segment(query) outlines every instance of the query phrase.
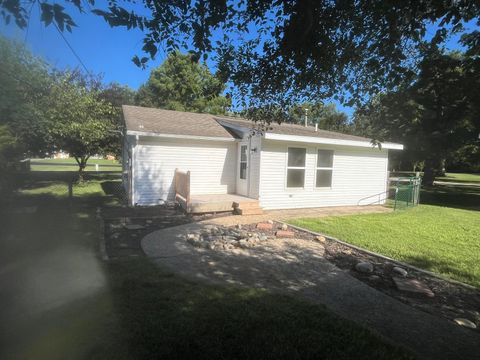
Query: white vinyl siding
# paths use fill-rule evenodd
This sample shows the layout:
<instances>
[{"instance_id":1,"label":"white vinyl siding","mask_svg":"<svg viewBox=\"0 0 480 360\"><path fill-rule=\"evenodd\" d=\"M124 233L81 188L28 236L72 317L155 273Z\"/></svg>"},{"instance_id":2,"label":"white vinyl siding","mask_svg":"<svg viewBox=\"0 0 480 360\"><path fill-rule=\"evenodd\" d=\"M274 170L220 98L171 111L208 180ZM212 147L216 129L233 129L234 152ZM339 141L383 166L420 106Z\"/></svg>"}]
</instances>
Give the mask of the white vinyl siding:
<instances>
[{"instance_id":1,"label":"white vinyl siding","mask_svg":"<svg viewBox=\"0 0 480 360\"><path fill-rule=\"evenodd\" d=\"M385 191L387 178L388 151L384 150L330 145L320 148L316 144L298 143L270 140L264 140L262 144L260 183L260 190L259 194L260 204L264 209L278 209L357 205L359 200L365 197ZM304 188L289 189L285 187L287 172L287 157L289 147L301 147L306 148L305 179L305 184ZM316 188L317 154L317 149L334 150L332 181L331 187L323 188Z\"/></svg>"},{"instance_id":2,"label":"white vinyl siding","mask_svg":"<svg viewBox=\"0 0 480 360\"><path fill-rule=\"evenodd\" d=\"M187 140L160 138L143 138L136 147L134 154L134 203L138 205L154 205L166 200L174 200L174 175L175 169L191 172L191 194L223 194L235 192L236 170L236 142L193 140Z\"/></svg>"},{"instance_id":3,"label":"white vinyl siding","mask_svg":"<svg viewBox=\"0 0 480 360\"><path fill-rule=\"evenodd\" d=\"M258 134L251 137L251 141L250 145L251 149L250 153L249 176L250 181L249 184L249 197L256 199L258 199L259 195L260 173L260 168L262 149L262 137Z\"/></svg>"}]
</instances>

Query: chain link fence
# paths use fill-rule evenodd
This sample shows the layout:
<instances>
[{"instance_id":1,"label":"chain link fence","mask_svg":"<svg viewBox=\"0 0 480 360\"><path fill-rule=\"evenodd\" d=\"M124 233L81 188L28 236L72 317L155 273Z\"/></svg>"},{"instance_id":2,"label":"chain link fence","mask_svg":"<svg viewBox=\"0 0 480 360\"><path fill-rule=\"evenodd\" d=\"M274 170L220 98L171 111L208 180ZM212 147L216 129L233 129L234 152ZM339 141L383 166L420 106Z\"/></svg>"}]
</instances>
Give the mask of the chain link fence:
<instances>
[{"instance_id":1,"label":"chain link fence","mask_svg":"<svg viewBox=\"0 0 480 360\"><path fill-rule=\"evenodd\" d=\"M416 206L418 205L420 200L421 178L419 177L399 177L391 180L390 188L393 189L393 206L394 210L403 209Z\"/></svg>"},{"instance_id":2,"label":"chain link fence","mask_svg":"<svg viewBox=\"0 0 480 360\"><path fill-rule=\"evenodd\" d=\"M420 200L421 178L419 177L399 177L390 179L386 191L371 195L361 199L358 201L358 205L364 206L369 205L376 205L380 204L392 207L396 210L404 209L418 205Z\"/></svg>"}]
</instances>

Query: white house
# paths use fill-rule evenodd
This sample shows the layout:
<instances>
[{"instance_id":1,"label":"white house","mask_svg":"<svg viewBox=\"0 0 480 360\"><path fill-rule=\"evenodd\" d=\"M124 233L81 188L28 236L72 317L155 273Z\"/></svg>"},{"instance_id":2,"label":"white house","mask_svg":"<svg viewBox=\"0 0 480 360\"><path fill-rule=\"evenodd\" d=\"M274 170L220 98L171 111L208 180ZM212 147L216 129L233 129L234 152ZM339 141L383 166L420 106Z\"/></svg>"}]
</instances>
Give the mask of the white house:
<instances>
[{"instance_id":1,"label":"white house","mask_svg":"<svg viewBox=\"0 0 480 360\"><path fill-rule=\"evenodd\" d=\"M124 178L130 205L154 205L169 200L181 199L193 206L188 209L195 212L195 203L231 201L226 207L231 209L232 201L250 203L244 207L245 214L254 202L264 209L277 209L358 205L362 200L386 192L388 172L388 154L390 150L402 150L404 145L386 142L380 147L373 147L370 139L291 124L272 124L269 130L262 132L252 132L253 123L246 120L213 115L182 112L131 106L123 106L126 129L124 140Z\"/></svg>"}]
</instances>

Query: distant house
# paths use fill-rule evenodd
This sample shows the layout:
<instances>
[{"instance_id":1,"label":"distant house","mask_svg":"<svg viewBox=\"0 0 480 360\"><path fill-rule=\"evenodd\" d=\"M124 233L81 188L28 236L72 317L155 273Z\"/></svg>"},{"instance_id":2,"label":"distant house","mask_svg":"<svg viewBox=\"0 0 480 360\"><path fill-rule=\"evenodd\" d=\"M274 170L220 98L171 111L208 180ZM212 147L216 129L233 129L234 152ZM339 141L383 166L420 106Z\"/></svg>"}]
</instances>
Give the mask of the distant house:
<instances>
[{"instance_id":1,"label":"distant house","mask_svg":"<svg viewBox=\"0 0 480 360\"><path fill-rule=\"evenodd\" d=\"M69 153L62 150L60 150L58 151L53 153L52 157L55 159L66 159L70 158L70 154Z\"/></svg>"},{"instance_id":2,"label":"distant house","mask_svg":"<svg viewBox=\"0 0 480 360\"><path fill-rule=\"evenodd\" d=\"M370 139L291 124L272 124L271 129L264 132L252 133L252 122L238 118L129 106L123 106L126 133L123 150L124 182L131 205L153 205L168 201L178 200L188 211L194 212L227 210L232 208L232 201L241 213L257 213L261 209L278 209L357 205L363 199L386 191L388 172L388 154L390 150L400 150L404 147L400 144L384 142L380 149L372 146Z\"/></svg>"}]
</instances>

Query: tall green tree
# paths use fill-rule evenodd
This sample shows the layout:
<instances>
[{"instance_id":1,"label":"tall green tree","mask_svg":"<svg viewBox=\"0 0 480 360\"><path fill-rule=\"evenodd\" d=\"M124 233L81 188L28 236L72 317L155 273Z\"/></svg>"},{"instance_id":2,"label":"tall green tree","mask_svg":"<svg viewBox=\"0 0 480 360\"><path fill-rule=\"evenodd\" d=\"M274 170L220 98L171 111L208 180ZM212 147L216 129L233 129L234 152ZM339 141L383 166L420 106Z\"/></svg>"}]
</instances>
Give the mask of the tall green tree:
<instances>
[{"instance_id":1,"label":"tall green tree","mask_svg":"<svg viewBox=\"0 0 480 360\"><path fill-rule=\"evenodd\" d=\"M350 126L348 116L343 112L337 110L335 104L311 103L306 103L293 106L288 110L291 118L290 122L298 124L304 124L305 110L307 111L308 124L317 124L320 129L345 133L350 131Z\"/></svg>"},{"instance_id":2,"label":"tall green tree","mask_svg":"<svg viewBox=\"0 0 480 360\"><path fill-rule=\"evenodd\" d=\"M116 116L114 117L115 123L115 129L110 132L111 139L108 141L109 145L105 150L105 153L114 154L117 158L121 158L121 151L122 149L120 135L125 132L124 126L124 122L121 109L121 105L135 105L135 101L136 91L127 86L118 84L114 82L106 85L99 92L99 98L113 105L116 110Z\"/></svg>"},{"instance_id":3,"label":"tall green tree","mask_svg":"<svg viewBox=\"0 0 480 360\"><path fill-rule=\"evenodd\" d=\"M217 114L223 114L231 104L229 99L221 94L225 89L225 85L221 80L211 73L208 67L204 64L200 63L190 54L183 54L176 52L169 55L162 64L151 72L149 80L139 88L136 100L139 105L173 110L199 112Z\"/></svg>"},{"instance_id":4,"label":"tall green tree","mask_svg":"<svg viewBox=\"0 0 480 360\"><path fill-rule=\"evenodd\" d=\"M292 103L307 99L314 101L334 95L352 95L357 99L396 87L407 77L417 73L416 60L420 55L428 28L435 24L433 41L440 44L449 34L464 32L463 23L479 19L480 5L477 0L446 1L434 0L405 0L393 1L375 0L339 1L284 0L264 1L257 0L149 1L112 0L105 3L92 0L74 1L42 0L41 5L41 19L47 26L53 23L61 30L70 31L76 26L74 18L78 13L91 12L104 18L111 26L140 29L144 32L143 57L134 56L134 62L142 67L164 47L167 52L195 50L197 57L215 54L218 58L218 66L222 73L256 104L269 103L280 105L285 97L293 99ZM7 20L13 19L19 27L26 27L31 14L29 10L37 0L10 0L0 2L1 15ZM61 3L70 5L65 9Z\"/></svg>"},{"instance_id":5,"label":"tall green tree","mask_svg":"<svg viewBox=\"0 0 480 360\"><path fill-rule=\"evenodd\" d=\"M69 152L77 161L79 168L79 180L83 182L83 173L89 158L96 154L103 154L110 149L113 139L118 138L118 125L116 121L118 110L111 104L100 98L98 90L85 86L85 81L76 75L67 72L59 76L52 87L49 99L50 105L46 113L48 121L48 131L52 138L52 142L57 148Z\"/></svg>"},{"instance_id":6,"label":"tall green tree","mask_svg":"<svg viewBox=\"0 0 480 360\"><path fill-rule=\"evenodd\" d=\"M24 156L29 156L41 154L49 151L51 140L46 129L46 122L44 111L46 107L45 100L49 95L52 82L51 72L47 64L39 58L34 56L22 45L0 36L0 125L7 127L8 131L17 142L17 154L10 153L12 160Z\"/></svg>"},{"instance_id":7,"label":"tall green tree","mask_svg":"<svg viewBox=\"0 0 480 360\"><path fill-rule=\"evenodd\" d=\"M480 131L478 120L477 105L472 103L473 99L472 94L477 94L480 90L480 82L469 79L469 73L466 68L468 60L464 53L444 53L433 47L426 54L420 65L421 71L414 83L406 85L397 91L381 95L372 100L369 105L356 112L354 124L357 131L381 140L385 139L396 140L406 145L405 158L413 162L424 162L424 184L432 185L436 175L440 174L444 171L446 159L453 154L466 146L473 146L478 143L478 135Z\"/></svg>"}]
</instances>

